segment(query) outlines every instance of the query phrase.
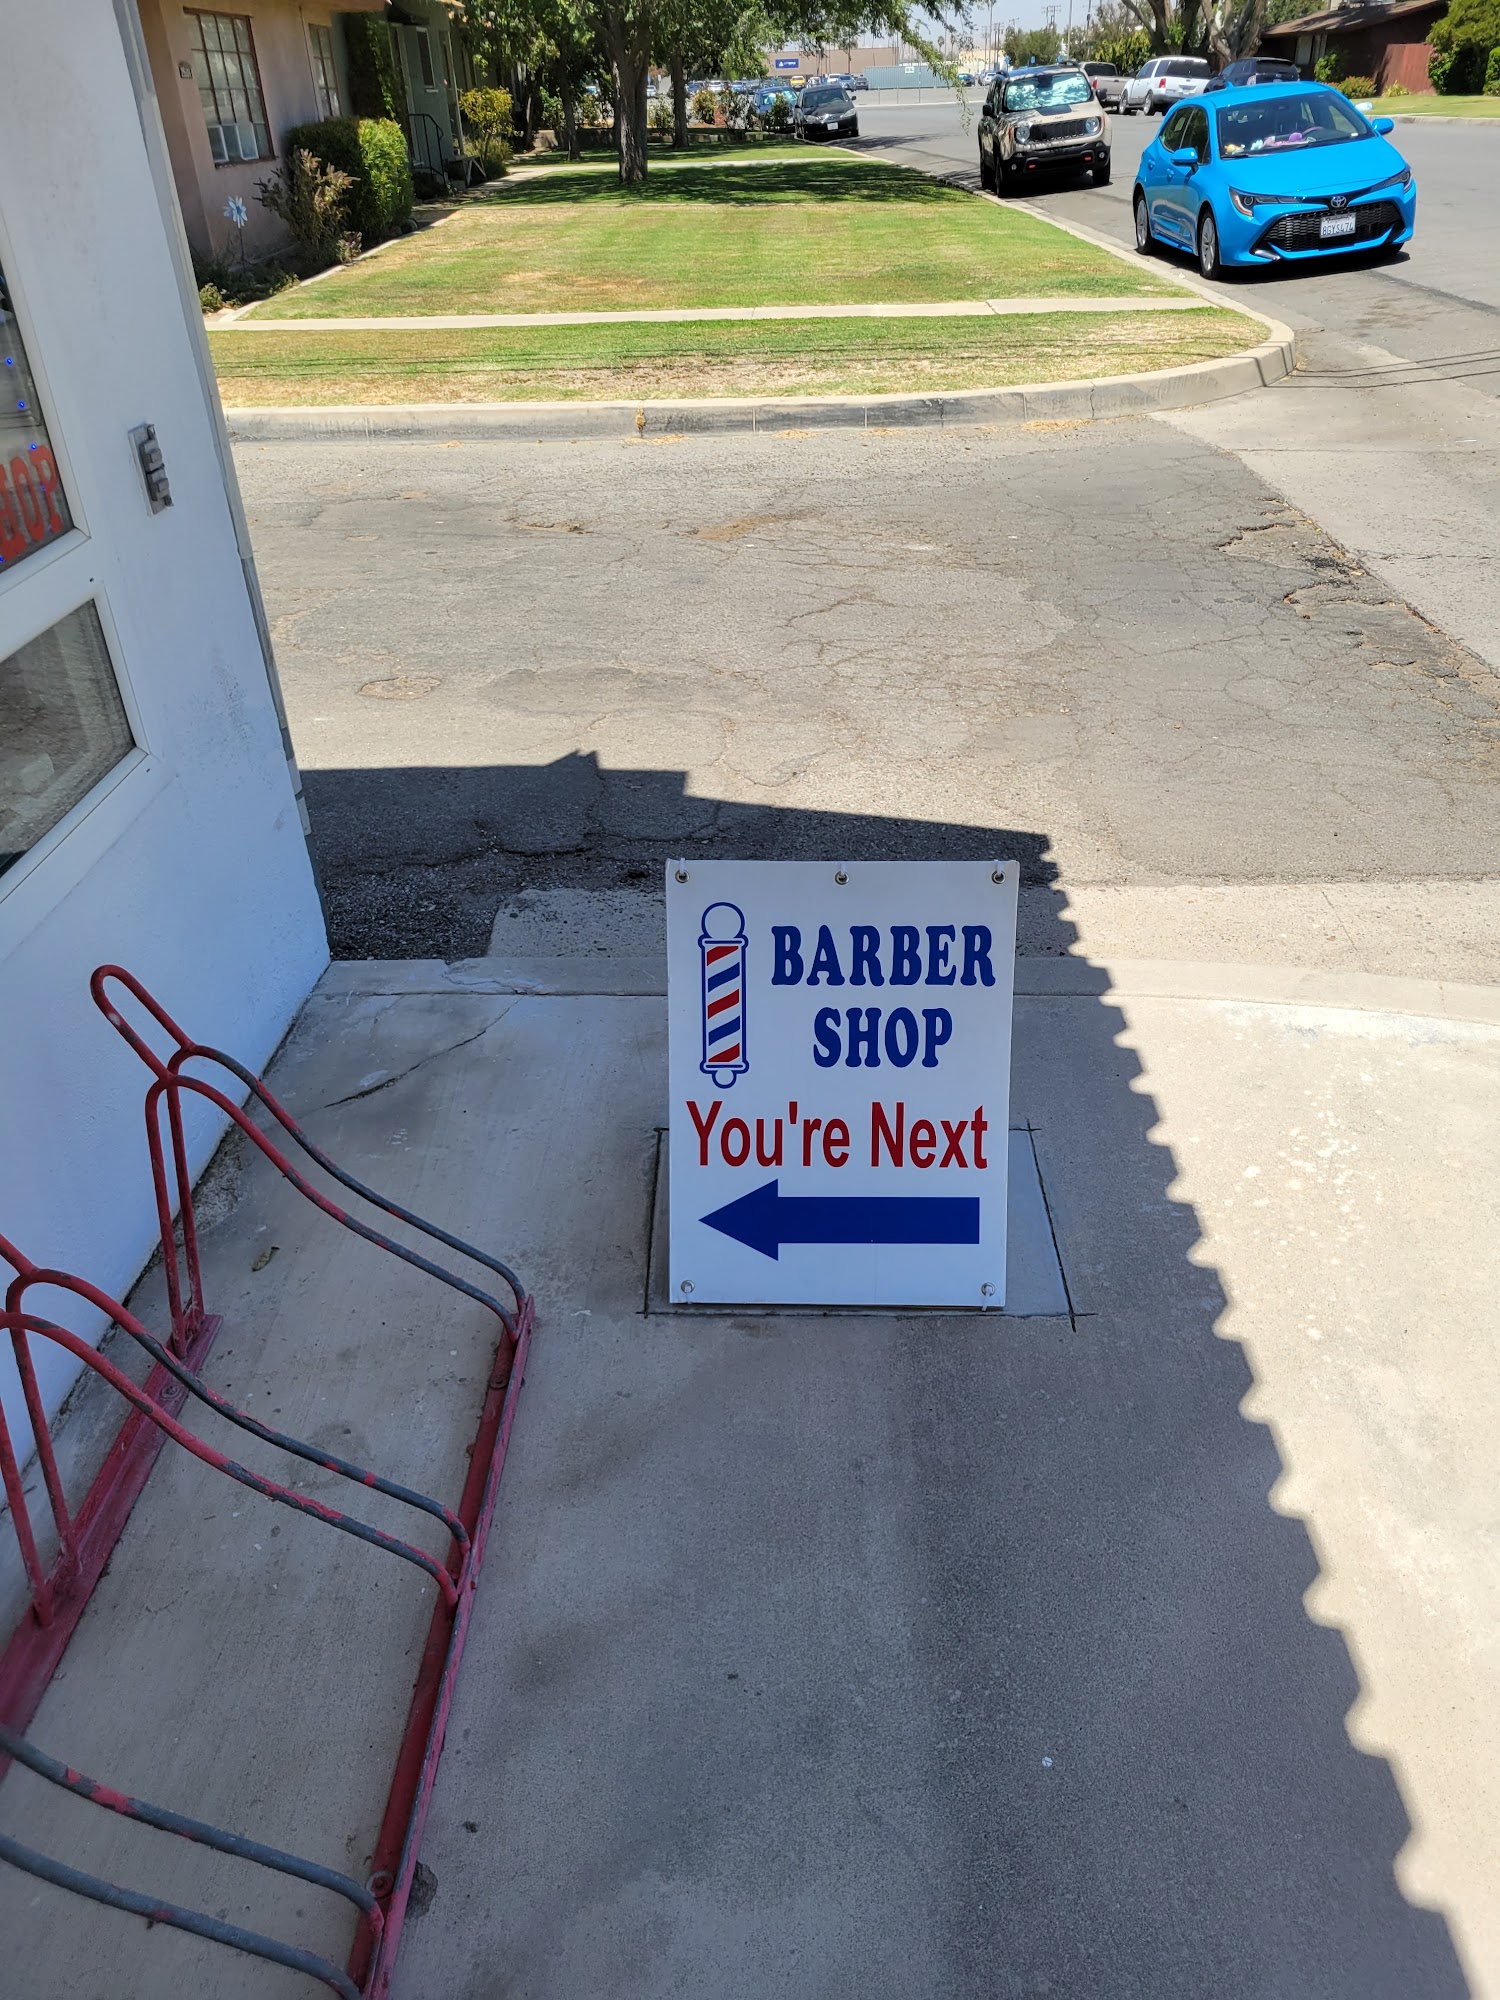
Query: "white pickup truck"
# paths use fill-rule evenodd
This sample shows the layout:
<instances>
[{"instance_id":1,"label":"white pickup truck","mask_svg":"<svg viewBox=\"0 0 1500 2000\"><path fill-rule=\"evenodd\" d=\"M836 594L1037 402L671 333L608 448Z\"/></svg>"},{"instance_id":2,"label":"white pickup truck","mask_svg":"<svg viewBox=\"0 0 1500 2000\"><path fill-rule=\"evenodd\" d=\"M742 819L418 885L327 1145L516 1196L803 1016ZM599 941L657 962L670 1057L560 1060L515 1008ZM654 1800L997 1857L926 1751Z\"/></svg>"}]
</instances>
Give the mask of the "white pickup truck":
<instances>
[{"instance_id":1,"label":"white pickup truck","mask_svg":"<svg viewBox=\"0 0 1500 2000\"><path fill-rule=\"evenodd\" d=\"M1118 110L1126 116L1140 111L1159 115L1184 97L1201 94L1211 74L1208 62L1200 57L1165 56L1149 60L1125 85L1119 99Z\"/></svg>"}]
</instances>

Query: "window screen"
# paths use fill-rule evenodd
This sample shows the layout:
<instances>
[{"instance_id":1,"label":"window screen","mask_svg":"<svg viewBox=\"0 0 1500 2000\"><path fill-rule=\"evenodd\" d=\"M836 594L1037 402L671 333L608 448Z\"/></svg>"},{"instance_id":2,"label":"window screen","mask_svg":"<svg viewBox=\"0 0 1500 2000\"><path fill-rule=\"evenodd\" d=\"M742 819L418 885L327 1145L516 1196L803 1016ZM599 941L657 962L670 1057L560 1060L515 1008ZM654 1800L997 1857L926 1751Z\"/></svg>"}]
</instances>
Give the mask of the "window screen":
<instances>
[{"instance_id":1,"label":"window screen","mask_svg":"<svg viewBox=\"0 0 1500 2000\"><path fill-rule=\"evenodd\" d=\"M316 99L320 118L332 118L342 115L334 55L332 32L329 26L313 24L308 29L310 55Z\"/></svg>"},{"instance_id":2,"label":"window screen","mask_svg":"<svg viewBox=\"0 0 1500 2000\"><path fill-rule=\"evenodd\" d=\"M193 68L206 121L213 160L219 165L271 158L273 151L249 17L188 10L187 19L193 40Z\"/></svg>"}]
</instances>

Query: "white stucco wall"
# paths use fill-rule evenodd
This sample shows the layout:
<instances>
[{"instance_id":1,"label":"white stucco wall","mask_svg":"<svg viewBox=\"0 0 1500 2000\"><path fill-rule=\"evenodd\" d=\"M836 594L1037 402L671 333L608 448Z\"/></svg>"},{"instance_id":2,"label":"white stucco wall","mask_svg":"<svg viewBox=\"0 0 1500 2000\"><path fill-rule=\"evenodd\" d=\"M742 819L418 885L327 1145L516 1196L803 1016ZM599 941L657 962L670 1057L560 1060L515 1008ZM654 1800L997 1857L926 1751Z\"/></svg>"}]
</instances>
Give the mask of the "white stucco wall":
<instances>
[{"instance_id":1,"label":"white stucco wall","mask_svg":"<svg viewBox=\"0 0 1500 2000\"><path fill-rule=\"evenodd\" d=\"M117 960L137 972L190 1031L258 1065L272 1052L327 959L323 925L236 533L235 508L202 375L201 326L184 311L181 264L157 197L166 154L149 154L112 0L69 0L66 33L53 9L28 0L0 0L0 255L24 316L67 486L88 539L57 545L0 576L0 659L28 637L39 616L82 596L98 599L129 683L146 754L33 865L0 877L0 1231L35 1259L73 1269L121 1295L150 1257L156 1237L141 1112L147 1073L91 1005L87 977L100 961ZM126 433L143 420L157 424L176 504L152 516ZM49 1405L61 1400L74 1372L69 1356L39 1353ZM198 1116L190 1127L196 1169L219 1137L213 1120ZM102 1330L51 1295L49 1307L83 1333ZM13 1366L6 1360L6 1410L15 1409Z\"/></svg>"}]
</instances>

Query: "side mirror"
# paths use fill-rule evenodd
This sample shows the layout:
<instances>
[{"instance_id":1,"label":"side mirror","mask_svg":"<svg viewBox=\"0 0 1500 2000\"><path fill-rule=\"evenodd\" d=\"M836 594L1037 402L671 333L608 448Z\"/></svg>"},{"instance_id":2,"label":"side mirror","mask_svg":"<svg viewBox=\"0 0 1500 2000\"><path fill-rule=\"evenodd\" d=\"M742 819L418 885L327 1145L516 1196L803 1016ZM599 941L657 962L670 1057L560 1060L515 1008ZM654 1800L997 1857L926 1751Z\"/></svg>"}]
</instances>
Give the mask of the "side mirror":
<instances>
[{"instance_id":1,"label":"side mirror","mask_svg":"<svg viewBox=\"0 0 1500 2000\"><path fill-rule=\"evenodd\" d=\"M1169 156L1172 165L1192 168L1199 164L1199 157L1196 149L1189 147L1175 149Z\"/></svg>"},{"instance_id":2,"label":"side mirror","mask_svg":"<svg viewBox=\"0 0 1500 2000\"><path fill-rule=\"evenodd\" d=\"M1393 131L1395 123L1393 118L1385 116L1379 116L1372 121L1375 132L1382 135L1386 135Z\"/></svg>"}]
</instances>

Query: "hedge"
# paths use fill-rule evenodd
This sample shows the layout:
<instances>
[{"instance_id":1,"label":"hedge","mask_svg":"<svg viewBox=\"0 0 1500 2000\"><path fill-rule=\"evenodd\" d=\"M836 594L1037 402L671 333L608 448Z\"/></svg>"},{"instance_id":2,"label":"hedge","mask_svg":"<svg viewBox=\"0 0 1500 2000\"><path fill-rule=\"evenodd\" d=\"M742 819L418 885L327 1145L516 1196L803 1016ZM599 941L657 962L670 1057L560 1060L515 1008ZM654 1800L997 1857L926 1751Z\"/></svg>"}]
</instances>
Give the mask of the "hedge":
<instances>
[{"instance_id":1,"label":"hedge","mask_svg":"<svg viewBox=\"0 0 1500 2000\"><path fill-rule=\"evenodd\" d=\"M345 39L351 112L357 117L376 119L398 119L402 104L388 26L384 14L345 14L340 16Z\"/></svg>"},{"instance_id":2,"label":"hedge","mask_svg":"<svg viewBox=\"0 0 1500 2000\"><path fill-rule=\"evenodd\" d=\"M1429 78L1438 94L1471 95L1480 93L1484 83L1490 51L1483 46L1472 44L1462 44L1450 49L1435 49L1428 63Z\"/></svg>"},{"instance_id":3,"label":"hedge","mask_svg":"<svg viewBox=\"0 0 1500 2000\"><path fill-rule=\"evenodd\" d=\"M1484 95L1500 96L1500 46L1490 52L1487 64L1483 89Z\"/></svg>"},{"instance_id":4,"label":"hedge","mask_svg":"<svg viewBox=\"0 0 1500 2000\"><path fill-rule=\"evenodd\" d=\"M402 228L411 218L414 195L406 143L400 127L390 119L338 118L304 125L287 132L284 148L289 158L303 148L325 164L350 174L355 184L348 197L348 220L365 249Z\"/></svg>"}]
</instances>

